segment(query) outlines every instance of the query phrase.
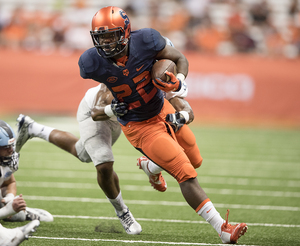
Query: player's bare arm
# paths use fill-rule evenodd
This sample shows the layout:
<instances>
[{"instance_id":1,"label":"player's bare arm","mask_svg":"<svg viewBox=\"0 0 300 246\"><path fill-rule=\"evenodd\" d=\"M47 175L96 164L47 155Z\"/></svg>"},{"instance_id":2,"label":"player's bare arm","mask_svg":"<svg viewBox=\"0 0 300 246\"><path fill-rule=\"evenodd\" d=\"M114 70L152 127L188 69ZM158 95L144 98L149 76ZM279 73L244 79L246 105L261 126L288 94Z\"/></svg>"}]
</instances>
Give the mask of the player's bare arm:
<instances>
[{"instance_id":1,"label":"player's bare arm","mask_svg":"<svg viewBox=\"0 0 300 246\"><path fill-rule=\"evenodd\" d=\"M188 61L186 58L180 51L173 47L169 45L166 45L164 49L160 51L156 57L158 60L165 59L169 59L175 62L175 63L177 67L177 73L181 73L182 74L186 77L188 73L188 69L189 65Z\"/></svg>"},{"instance_id":2,"label":"player's bare arm","mask_svg":"<svg viewBox=\"0 0 300 246\"><path fill-rule=\"evenodd\" d=\"M107 87L103 84L102 83L101 87L96 96L93 107L91 110L91 116L94 121L100 121L107 120L110 118L105 112L105 106L110 105L113 99L113 97L111 93Z\"/></svg>"},{"instance_id":3,"label":"player's bare arm","mask_svg":"<svg viewBox=\"0 0 300 246\"><path fill-rule=\"evenodd\" d=\"M180 97L173 97L175 98L171 98L169 101L175 109L177 112L182 111L186 111L189 115L189 120L185 123L187 124L191 123L194 119L194 116L193 111L191 107L188 102L184 99Z\"/></svg>"},{"instance_id":4,"label":"player's bare arm","mask_svg":"<svg viewBox=\"0 0 300 246\"><path fill-rule=\"evenodd\" d=\"M5 194L6 195L10 193L14 195L15 196L16 196L17 190L16 182L15 178L13 174L10 175L12 176L1 185L2 194Z\"/></svg>"}]
</instances>

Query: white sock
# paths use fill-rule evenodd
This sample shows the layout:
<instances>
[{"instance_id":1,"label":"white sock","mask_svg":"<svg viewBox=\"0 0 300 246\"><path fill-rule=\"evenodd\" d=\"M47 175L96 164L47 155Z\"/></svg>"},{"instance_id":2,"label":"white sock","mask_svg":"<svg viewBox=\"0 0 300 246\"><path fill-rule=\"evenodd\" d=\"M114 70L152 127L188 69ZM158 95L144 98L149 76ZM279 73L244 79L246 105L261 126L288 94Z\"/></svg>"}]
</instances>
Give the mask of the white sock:
<instances>
[{"instance_id":1,"label":"white sock","mask_svg":"<svg viewBox=\"0 0 300 246\"><path fill-rule=\"evenodd\" d=\"M159 174L162 170L163 172L163 169L150 160L149 159L148 165L148 169L150 173L155 174Z\"/></svg>"},{"instance_id":2,"label":"white sock","mask_svg":"<svg viewBox=\"0 0 300 246\"><path fill-rule=\"evenodd\" d=\"M108 199L114 207L117 215L119 216L123 214L128 208L125 204L122 197L121 190L120 192L116 198L114 199L109 199L108 197Z\"/></svg>"},{"instance_id":3,"label":"white sock","mask_svg":"<svg viewBox=\"0 0 300 246\"><path fill-rule=\"evenodd\" d=\"M6 218L5 220L12 222L22 222L26 220L26 215L25 211L21 211L19 212L14 215L10 216L10 218Z\"/></svg>"},{"instance_id":4,"label":"white sock","mask_svg":"<svg viewBox=\"0 0 300 246\"><path fill-rule=\"evenodd\" d=\"M220 215L218 211L215 208L211 201L207 201L197 213L213 226L213 227L217 232L220 236L221 232L221 227L222 225L225 221Z\"/></svg>"},{"instance_id":5,"label":"white sock","mask_svg":"<svg viewBox=\"0 0 300 246\"><path fill-rule=\"evenodd\" d=\"M54 128L39 124L40 123L34 122L33 123L29 125L28 131L30 135L41 138L47 141L49 141L49 138L50 134Z\"/></svg>"}]
</instances>

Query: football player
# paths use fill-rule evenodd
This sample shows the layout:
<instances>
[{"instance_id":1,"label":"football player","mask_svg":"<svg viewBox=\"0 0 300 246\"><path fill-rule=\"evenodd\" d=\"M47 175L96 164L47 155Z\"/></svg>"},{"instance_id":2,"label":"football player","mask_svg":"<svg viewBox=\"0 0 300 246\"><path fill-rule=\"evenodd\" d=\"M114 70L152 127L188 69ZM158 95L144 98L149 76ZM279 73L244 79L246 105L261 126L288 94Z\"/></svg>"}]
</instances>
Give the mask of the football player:
<instances>
[{"instance_id":1,"label":"football player","mask_svg":"<svg viewBox=\"0 0 300 246\"><path fill-rule=\"evenodd\" d=\"M7 221L16 221L35 220L46 221L48 222L53 221L53 216L48 212L44 210L26 207L26 204L21 194L18 196L16 196L17 191L16 180L14 176L14 172L18 170L19 162L19 156L20 154L15 151L15 134L13 130L10 125L0 119L0 189L0 219L4 219Z\"/></svg>"},{"instance_id":2,"label":"football player","mask_svg":"<svg viewBox=\"0 0 300 246\"><path fill-rule=\"evenodd\" d=\"M39 124L27 116L21 114L18 118L18 135L16 145L16 150L19 151L28 139L35 137L41 138L70 153L83 162L93 162L97 172L97 178L98 184L105 194L107 198L113 206L118 217L127 234L140 234L142 230L141 226L135 219L123 200L119 184L119 180L117 175L113 169L114 159L112 151L112 146L120 136L121 132L120 126L115 116L109 118L104 112L104 106L111 104L113 98L110 92L104 84L101 84L88 90L78 106L77 116L77 120L79 124L80 139L70 133ZM114 109L117 113L121 110L117 105Z\"/></svg>"},{"instance_id":3,"label":"football player","mask_svg":"<svg viewBox=\"0 0 300 246\"><path fill-rule=\"evenodd\" d=\"M244 223L233 225L228 223L228 212L224 221L198 182L196 169L202 160L193 135L189 136L191 150L184 150L180 145L172 126L166 120L167 114L176 114L168 101L164 99L163 92L181 93L183 83L188 73L188 62L185 56L175 48L167 45L165 40L158 31L148 28L131 31L130 20L124 10L113 6L109 6L100 9L92 18L92 28L90 32L94 47L87 50L81 55L78 63L81 77L85 79L92 79L107 86L114 98L112 104L105 107L104 112L109 116L116 115L123 132L131 144L148 158L165 170L177 180L183 195L190 207L212 225L219 235L223 243L237 243L238 239L246 232L248 226ZM171 79L167 82L151 77L150 72L155 60L168 59L174 61L177 67L178 73L175 77L174 73L166 72ZM181 116L188 120L187 115L181 112ZM187 129L184 124L179 132L184 133L183 128ZM119 113L116 109L120 109Z\"/></svg>"}]
</instances>

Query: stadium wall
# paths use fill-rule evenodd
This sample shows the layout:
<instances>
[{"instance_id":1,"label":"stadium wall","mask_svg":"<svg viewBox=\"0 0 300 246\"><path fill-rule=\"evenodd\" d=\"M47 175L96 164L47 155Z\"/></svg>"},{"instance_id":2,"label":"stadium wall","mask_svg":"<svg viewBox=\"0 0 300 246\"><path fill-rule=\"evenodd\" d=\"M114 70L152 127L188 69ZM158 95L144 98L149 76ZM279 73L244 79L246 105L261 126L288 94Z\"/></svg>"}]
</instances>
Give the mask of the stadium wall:
<instances>
[{"instance_id":1,"label":"stadium wall","mask_svg":"<svg viewBox=\"0 0 300 246\"><path fill-rule=\"evenodd\" d=\"M194 111L196 122L206 122L225 124L237 123L242 124L268 125L273 124L285 126L300 126L300 60L289 60L282 58L269 58L243 55L245 56L226 57L208 56L192 53L186 54L190 64L190 72L187 79L189 90L188 100ZM24 113L50 115L62 115L75 116L78 104L88 88L99 84L91 80L84 80L80 77L77 63L80 53L64 56L58 53L47 55L23 51L0 50L0 65L1 83L0 111L1 115Z\"/></svg>"}]
</instances>

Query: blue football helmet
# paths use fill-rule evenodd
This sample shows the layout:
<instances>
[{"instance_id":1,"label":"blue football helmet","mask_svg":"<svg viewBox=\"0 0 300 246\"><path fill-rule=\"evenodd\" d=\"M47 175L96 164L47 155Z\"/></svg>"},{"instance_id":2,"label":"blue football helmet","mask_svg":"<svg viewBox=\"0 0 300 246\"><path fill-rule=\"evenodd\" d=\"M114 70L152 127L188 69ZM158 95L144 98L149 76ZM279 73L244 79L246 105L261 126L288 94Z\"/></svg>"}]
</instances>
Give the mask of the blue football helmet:
<instances>
[{"instance_id":1,"label":"blue football helmet","mask_svg":"<svg viewBox=\"0 0 300 246\"><path fill-rule=\"evenodd\" d=\"M16 139L15 134L12 128L5 122L1 120L0 121L0 148L4 149L7 148L13 147L14 149L15 139ZM0 156L0 165L3 166L8 166L14 169L15 171L18 167L19 154L14 151L11 156Z\"/></svg>"}]
</instances>

